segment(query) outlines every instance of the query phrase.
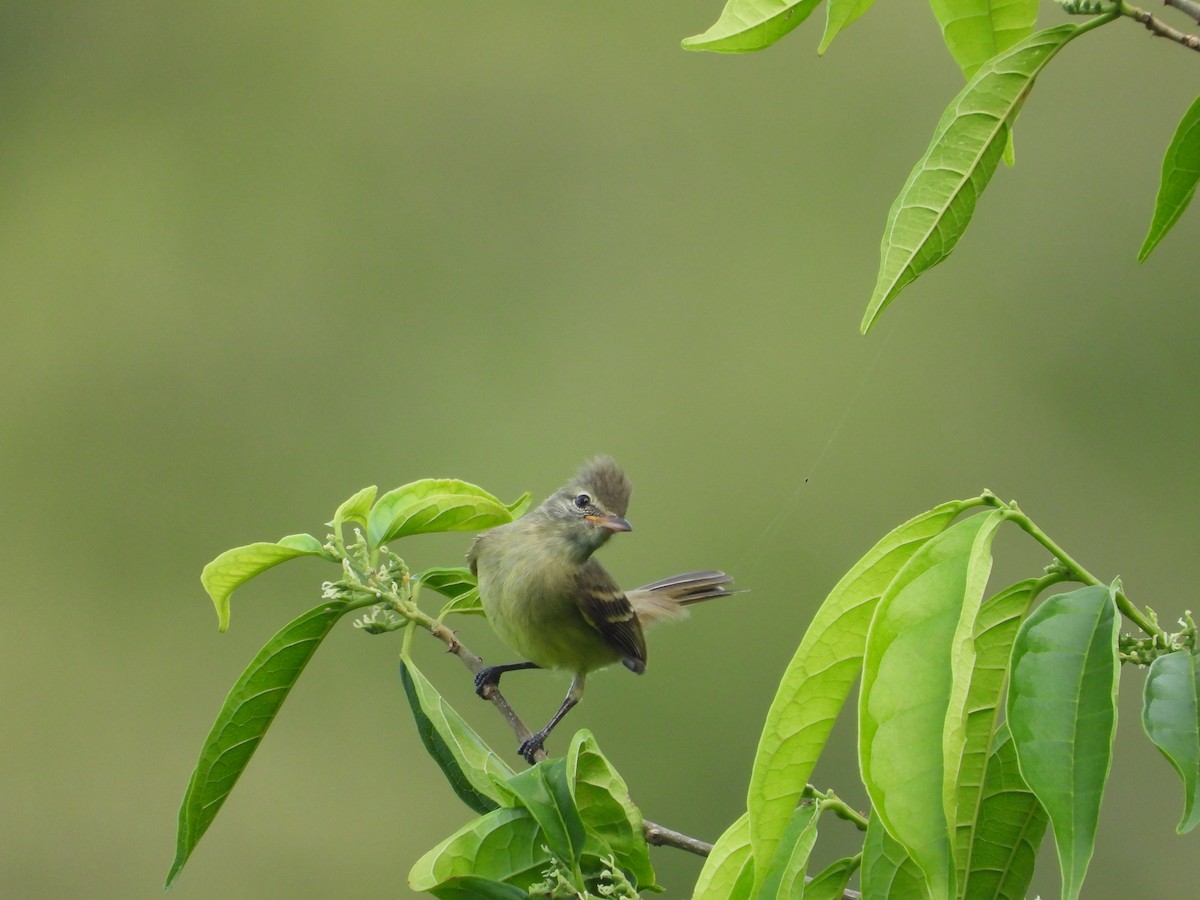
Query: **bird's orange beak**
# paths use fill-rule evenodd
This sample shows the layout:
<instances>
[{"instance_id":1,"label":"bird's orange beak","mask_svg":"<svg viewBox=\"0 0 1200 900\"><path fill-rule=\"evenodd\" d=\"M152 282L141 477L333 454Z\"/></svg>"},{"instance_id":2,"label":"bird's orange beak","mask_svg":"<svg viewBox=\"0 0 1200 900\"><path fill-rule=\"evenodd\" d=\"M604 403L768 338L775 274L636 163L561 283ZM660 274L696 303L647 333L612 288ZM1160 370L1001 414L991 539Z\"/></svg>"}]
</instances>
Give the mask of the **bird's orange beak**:
<instances>
[{"instance_id":1,"label":"bird's orange beak","mask_svg":"<svg viewBox=\"0 0 1200 900\"><path fill-rule=\"evenodd\" d=\"M606 516L588 515L583 517L597 526L613 533L622 532L628 532L632 530L632 525L624 518L617 516Z\"/></svg>"}]
</instances>

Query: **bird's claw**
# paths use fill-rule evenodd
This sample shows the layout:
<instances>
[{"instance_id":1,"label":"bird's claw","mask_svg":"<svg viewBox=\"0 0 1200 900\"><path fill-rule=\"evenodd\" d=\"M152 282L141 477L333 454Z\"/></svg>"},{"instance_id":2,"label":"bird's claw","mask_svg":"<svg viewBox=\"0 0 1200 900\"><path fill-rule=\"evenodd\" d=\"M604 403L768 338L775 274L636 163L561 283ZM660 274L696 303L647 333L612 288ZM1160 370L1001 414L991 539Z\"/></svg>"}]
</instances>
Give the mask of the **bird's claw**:
<instances>
[{"instance_id":1,"label":"bird's claw","mask_svg":"<svg viewBox=\"0 0 1200 900\"><path fill-rule=\"evenodd\" d=\"M535 754L539 751L543 750L543 745L546 738L545 734L539 732L522 742L518 749L518 753L531 765L536 764Z\"/></svg>"},{"instance_id":2,"label":"bird's claw","mask_svg":"<svg viewBox=\"0 0 1200 900\"><path fill-rule=\"evenodd\" d=\"M474 679L475 691L478 696L484 699L488 699L487 694L487 688L498 686L502 672L498 666L488 666L479 670L475 675Z\"/></svg>"}]
</instances>

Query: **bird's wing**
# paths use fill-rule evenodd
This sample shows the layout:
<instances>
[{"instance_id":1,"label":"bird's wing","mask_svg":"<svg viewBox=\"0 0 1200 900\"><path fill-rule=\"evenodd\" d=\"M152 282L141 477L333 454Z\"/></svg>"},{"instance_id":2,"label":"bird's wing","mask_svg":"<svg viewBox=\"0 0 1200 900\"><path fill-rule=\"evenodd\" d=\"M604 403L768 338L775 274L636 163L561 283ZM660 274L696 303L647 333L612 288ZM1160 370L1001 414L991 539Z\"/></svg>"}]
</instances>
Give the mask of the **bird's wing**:
<instances>
[{"instance_id":1,"label":"bird's wing","mask_svg":"<svg viewBox=\"0 0 1200 900\"><path fill-rule=\"evenodd\" d=\"M636 613L626 595L597 561L589 559L576 575L576 598L581 612L585 618L611 646L625 657L644 665L647 654L644 636Z\"/></svg>"}]
</instances>

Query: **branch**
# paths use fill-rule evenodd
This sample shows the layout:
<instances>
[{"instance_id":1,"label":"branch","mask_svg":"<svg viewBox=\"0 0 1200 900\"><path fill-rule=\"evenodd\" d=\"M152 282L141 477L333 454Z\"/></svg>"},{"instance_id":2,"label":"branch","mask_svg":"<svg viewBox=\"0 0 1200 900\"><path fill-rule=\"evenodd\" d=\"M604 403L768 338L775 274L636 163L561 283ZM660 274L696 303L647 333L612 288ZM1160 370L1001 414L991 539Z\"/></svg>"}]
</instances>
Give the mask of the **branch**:
<instances>
[{"instance_id":1,"label":"branch","mask_svg":"<svg viewBox=\"0 0 1200 900\"><path fill-rule=\"evenodd\" d=\"M1200 24L1200 3L1195 0L1164 0L1164 5L1175 8L1182 12Z\"/></svg>"},{"instance_id":2,"label":"branch","mask_svg":"<svg viewBox=\"0 0 1200 900\"><path fill-rule=\"evenodd\" d=\"M1119 6L1120 14L1141 23L1155 36L1163 37L1196 51L1200 51L1200 36L1183 32L1168 25L1145 10L1120 1ZM1181 9L1185 9L1185 5L1196 6L1191 0L1175 0L1174 5Z\"/></svg>"}]
</instances>

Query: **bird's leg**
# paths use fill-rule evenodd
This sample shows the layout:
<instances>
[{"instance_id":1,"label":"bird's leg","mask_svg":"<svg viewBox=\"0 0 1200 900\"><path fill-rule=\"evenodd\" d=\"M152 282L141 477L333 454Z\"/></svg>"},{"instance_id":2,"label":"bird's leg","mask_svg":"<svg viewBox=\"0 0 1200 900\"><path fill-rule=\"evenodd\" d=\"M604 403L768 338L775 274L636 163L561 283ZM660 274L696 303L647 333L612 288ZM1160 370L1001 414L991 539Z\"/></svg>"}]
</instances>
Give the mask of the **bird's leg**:
<instances>
[{"instance_id":1,"label":"bird's leg","mask_svg":"<svg viewBox=\"0 0 1200 900\"><path fill-rule=\"evenodd\" d=\"M518 752L530 765L534 764L534 754L542 748L545 740L553 729L562 719L583 697L585 676L582 674L577 674L573 680L567 695L557 711L546 726L526 740L519 747Z\"/></svg>"},{"instance_id":2,"label":"bird's leg","mask_svg":"<svg viewBox=\"0 0 1200 900\"><path fill-rule=\"evenodd\" d=\"M484 667L477 672L474 679L476 693L482 698L487 699L485 692L488 686L498 686L501 676L505 673L510 671L540 668L537 664L530 662L521 662L512 664Z\"/></svg>"}]
</instances>

